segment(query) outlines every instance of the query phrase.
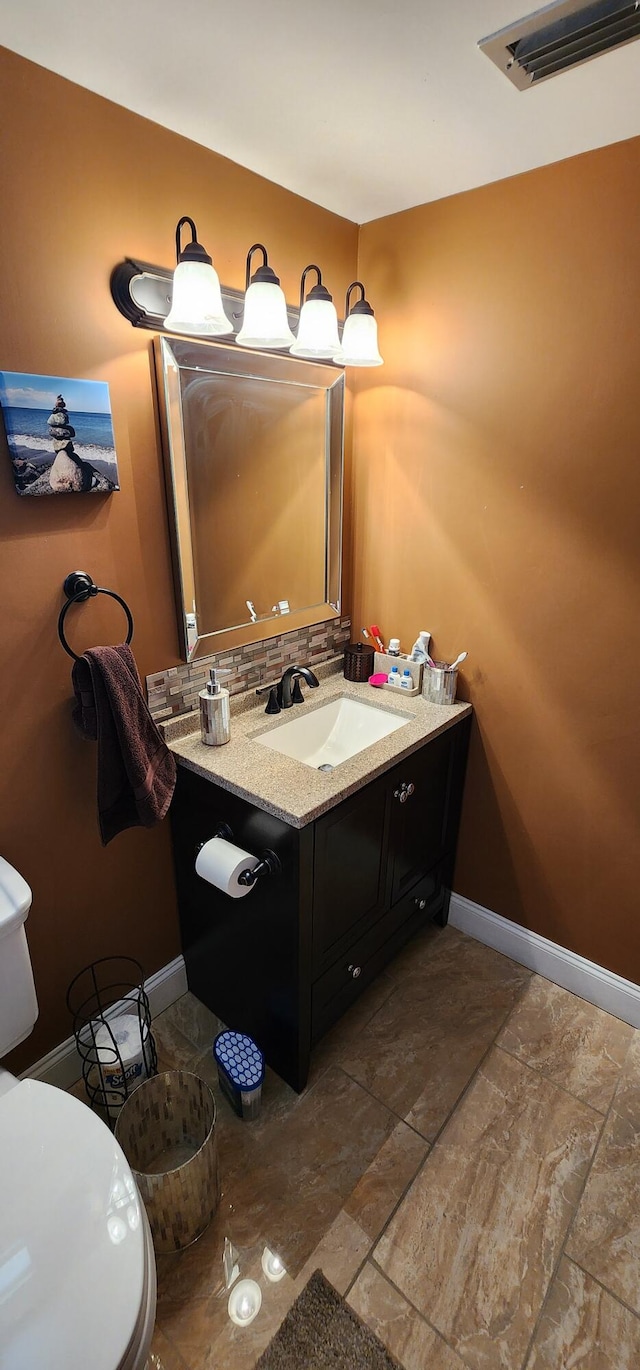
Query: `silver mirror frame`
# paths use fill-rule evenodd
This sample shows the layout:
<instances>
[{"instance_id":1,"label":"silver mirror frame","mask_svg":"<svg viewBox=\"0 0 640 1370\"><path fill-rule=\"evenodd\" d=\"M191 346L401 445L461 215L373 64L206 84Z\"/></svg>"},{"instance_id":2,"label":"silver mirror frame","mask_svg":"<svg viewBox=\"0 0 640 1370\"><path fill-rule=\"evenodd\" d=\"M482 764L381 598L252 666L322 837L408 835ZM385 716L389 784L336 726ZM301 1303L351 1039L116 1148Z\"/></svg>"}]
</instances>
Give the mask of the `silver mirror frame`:
<instances>
[{"instance_id":1,"label":"silver mirror frame","mask_svg":"<svg viewBox=\"0 0 640 1370\"><path fill-rule=\"evenodd\" d=\"M253 351L228 344L229 340L211 341L167 335L154 338L154 348L165 473L179 638L185 662L224 651L341 616L343 511L345 371L328 362L311 362L281 353ZM264 613L249 621L201 634L188 602L187 586L195 584L195 568L189 497L188 467L180 389L180 369L195 369L262 380L270 378L292 380L298 371L302 382L325 390L326 399L324 602L283 613Z\"/></svg>"}]
</instances>

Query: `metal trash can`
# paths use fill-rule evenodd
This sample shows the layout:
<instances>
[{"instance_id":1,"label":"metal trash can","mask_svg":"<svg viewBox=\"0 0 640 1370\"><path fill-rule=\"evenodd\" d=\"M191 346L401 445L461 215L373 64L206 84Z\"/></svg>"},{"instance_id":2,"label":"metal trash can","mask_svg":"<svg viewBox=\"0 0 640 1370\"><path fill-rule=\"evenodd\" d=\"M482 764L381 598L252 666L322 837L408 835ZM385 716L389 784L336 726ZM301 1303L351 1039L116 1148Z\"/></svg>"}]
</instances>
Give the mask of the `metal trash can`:
<instances>
[{"instance_id":1,"label":"metal trash can","mask_svg":"<svg viewBox=\"0 0 640 1370\"><path fill-rule=\"evenodd\" d=\"M167 1071L143 1082L123 1105L116 1124L115 1135L132 1169L148 1216L156 1253L173 1252L187 1247L201 1236L211 1220L219 1202L219 1186L215 1100L208 1086L200 1077L184 1071Z\"/></svg>"}]
</instances>

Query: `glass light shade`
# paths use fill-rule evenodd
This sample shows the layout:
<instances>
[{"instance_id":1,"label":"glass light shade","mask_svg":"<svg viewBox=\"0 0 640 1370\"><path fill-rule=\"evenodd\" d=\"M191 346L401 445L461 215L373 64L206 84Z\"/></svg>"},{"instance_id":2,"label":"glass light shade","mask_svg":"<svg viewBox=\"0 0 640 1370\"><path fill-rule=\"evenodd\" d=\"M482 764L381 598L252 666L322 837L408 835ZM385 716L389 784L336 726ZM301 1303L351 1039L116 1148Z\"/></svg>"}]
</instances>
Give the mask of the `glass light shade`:
<instances>
[{"instance_id":1,"label":"glass light shade","mask_svg":"<svg viewBox=\"0 0 640 1370\"><path fill-rule=\"evenodd\" d=\"M236 338L236 342L240 345L253 348L289 348L296 340L288 324L286 303L284 293L279 285L270 282L258 281L249 285L245 295L243 323L241 329Z\"/></svg>"},{"instance_id":2,"label":"glass light shade","mask_svg":"<svg viewBox=\"0 0 640 1370\"><path fill-rule=\"evenodd\" d=\"M290 350L292 355L314 359L333 359L340 348L336 307L329 300L311 299L304 303L301 311L297 338Z\"/></svg>"},{"instance_id":3,"label":"glass light shade","mask_svg":"<svg viewBox=\"0 0 640 1370\"><path fill-rule=\"evenodd\" d=\"M351 313L345 321L341 347L334 359L338 363L348 366L371 367L382 365L383 361L378 349L377 332L377 323L372 313Z\"/></svg>"},{"instance_id":4,"label":"glass light shade","mask_svg":"<svg viewBox=\"0 0 640 1370\"><path fill-rule=\"evenodd\" d=\"M164 323L165 328L175 332L200 336L225 336L233 333L233 326L224 311L218 275L213 266L202 262L186 260L178 263L174 271L172 305Z\"/></svg>"}]
</instances>

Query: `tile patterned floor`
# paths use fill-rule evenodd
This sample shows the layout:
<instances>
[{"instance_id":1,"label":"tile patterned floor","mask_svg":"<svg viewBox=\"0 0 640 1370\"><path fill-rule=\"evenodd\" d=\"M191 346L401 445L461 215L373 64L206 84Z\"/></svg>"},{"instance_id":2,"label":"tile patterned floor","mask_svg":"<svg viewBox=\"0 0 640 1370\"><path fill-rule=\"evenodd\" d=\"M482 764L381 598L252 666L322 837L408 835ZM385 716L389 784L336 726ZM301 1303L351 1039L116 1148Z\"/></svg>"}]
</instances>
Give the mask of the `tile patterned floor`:
<instances>
[{"instance_id":1,"label":"tile patterned floor","mask_svg":"<svg viewBox=\"0 0 640 1370\"><path fill-rule=\"evenodd\" d=\"M260 1120L250 1125L239 1122L219 1093L210 1051L218 1021L188 993L154 1022L161 1066L191 1068L208 1079L218 1098L222 1199L216 1218L200 1241L180 1255L160 1257L157 1327L148 1370L250 1370L311 1273L318 1265L407 1370L634 1370L640 1365L640 1033L453 929L429 929L412 942L317 1048L307 1091L300 1097L268 1072ZM242 1273L260 1280L263 1309L244 1332L230 1324L221 1287L221 1252L225 1235L240 1249ZM259 1260L266 1242L282 1256L288 1273L278 1285L267 1284Z\"/></svg>"}]
</instances>

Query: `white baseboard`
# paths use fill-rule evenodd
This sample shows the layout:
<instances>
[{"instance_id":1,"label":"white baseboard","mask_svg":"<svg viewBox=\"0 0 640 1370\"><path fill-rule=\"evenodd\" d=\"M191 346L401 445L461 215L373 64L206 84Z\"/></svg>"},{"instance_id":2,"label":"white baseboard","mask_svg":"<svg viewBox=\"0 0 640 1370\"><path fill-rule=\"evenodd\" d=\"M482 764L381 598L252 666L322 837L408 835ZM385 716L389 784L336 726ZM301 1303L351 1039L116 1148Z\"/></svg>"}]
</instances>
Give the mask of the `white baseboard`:
<instances>
[{"instance_id":1,"label":"white baseboard","mask_svg":"<svg viewBox=\"0 0 640 1370\"><path fill-rule=\"evenodd\" d=\"M75 1040L72 1035L24 1072L21 1077L37 1079L64 1089L68 1088L81 1078L81 1061L76 1049ZM152 1018L157 1016L186 992L188 987L184 959L181 955L149 977L144 986L150 1003ZM115 1016L119 1010L115 1004L107 1016Z\"/></svg>"},{"instance_id":2,"label":"white baseboard","mask_svg":"<svg viewBox=\"0 0 640 1370\"><path fill-rule=\"evenodd\" d=\"M640 986L509 920L454 892L451 897L449 919L451 925L597 1006L635 1027L640 1027Z\"/></svg>"}]
</instances>

